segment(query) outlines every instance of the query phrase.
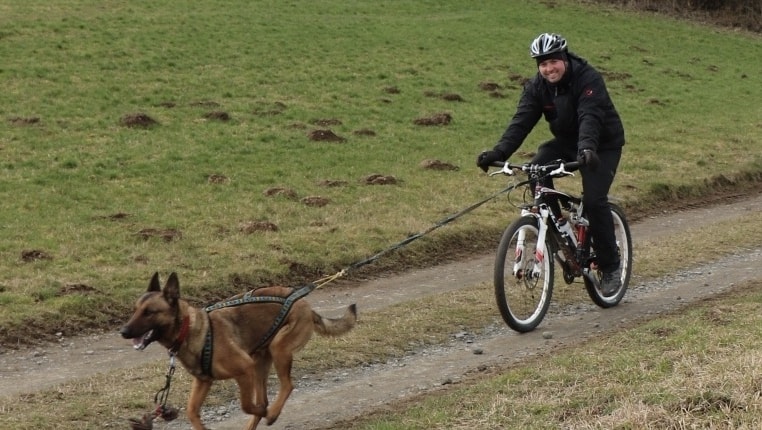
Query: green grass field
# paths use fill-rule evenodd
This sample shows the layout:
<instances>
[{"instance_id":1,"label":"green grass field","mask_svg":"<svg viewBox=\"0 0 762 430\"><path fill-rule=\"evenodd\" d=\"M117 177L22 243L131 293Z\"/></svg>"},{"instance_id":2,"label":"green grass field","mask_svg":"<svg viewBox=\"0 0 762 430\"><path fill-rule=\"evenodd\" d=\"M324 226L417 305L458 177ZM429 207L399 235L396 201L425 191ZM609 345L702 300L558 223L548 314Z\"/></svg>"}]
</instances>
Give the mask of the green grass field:
<instances>
[{"instance_id":1,"label":"green grass field","mask_svg":"<svg viewBox=\"0 0 762 430\"><path fill-rule=\"evenodd\" d=\"M204 2L196 4L70 0L21 2L0 0L0 154L0 232L0 338L11 341L92 327L116 327L153 272L180 271L186 293L202 300L218 299L267 282L297 284L328 275L385 248L504 187L504 179L488 178L474 166L475 154L493 145L510 117L520 93L520 80L536 72L526 48L533 37L546 30L565 34L573 50L603 71L626 126L628 142L614 191L630 208L647 207L660 200L699 195L725 178L731 181L756 180L762 171L759 58L762 42L760 36L711 28L652 15L636 15L563 1L551 4L529 1L306 2ZM375 264L371 270L429 263L454 252L490 249L513 213L501 198ZM414 121L446 113L453 119L448 125L420 126ZM521 150L531 152L548 134L542 123ZM157 122L151 127L128 127L123 121L141 113ZM330 129L342 142L312 141L310 133ZM424 160L438 160L459 168L444 171L421 168ZM396 178L394 185L367 185L370 174ZM311 197L322 197L325 206L307 205ZM500 85L496 92L482 89L484 82ZM293 195L265 195L277 187Z\"/></svg>"}]
</instances>

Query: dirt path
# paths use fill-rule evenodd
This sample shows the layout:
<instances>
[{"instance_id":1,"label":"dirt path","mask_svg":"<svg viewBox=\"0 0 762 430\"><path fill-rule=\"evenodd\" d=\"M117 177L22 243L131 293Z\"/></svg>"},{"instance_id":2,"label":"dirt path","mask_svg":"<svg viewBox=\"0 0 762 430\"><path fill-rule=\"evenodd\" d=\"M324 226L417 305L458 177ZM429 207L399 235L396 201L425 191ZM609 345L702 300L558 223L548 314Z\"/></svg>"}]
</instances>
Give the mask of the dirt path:
<instances>
[{"instance_id":1,"label":"dirt path","mask_svg":"<svg viewBox=\"0 0 762 430\"><path fill-rule=\"evenodd\" d=\"M297 429L325 427L338 420L349 419L386 403L458 381L470 373L482 371L494 365L506 365L562 345L569 345L595 335L714 295L738 283L762 277L757 269L762 261L762 247L646 285L633 285L621 305L605 311L591 304L568 309L553 309L537 331L524 335L517 335L501 324L489 327L483 333L463 333L455 336L450 344L420 351L415 355L381 365L339 371L332 374L305 376L297 382L298 387L287 404L279 421L269 429ZM60 338L58 344L37 348L16 350L0 354L0 396L38 391L71 380L117 368L133 367L156 360L166 360L166 351L155 347L138 354L114 332L99 335L74 338ZM485 255L464 261L345 287L319 289L310 295L309 300L318 309L327 313L349 303L357 303L361 312L381 308L434 293L463 288L491 280L493 255ZM762 210L762 193L740 201L718 206L664 214L657 219L644 219L632 226L634 240L647 240L678 230L688 229L706 222L740 218L748 213ZM244 418L234 405L205 412L206 418L216 430L241 428ZM155 428L176 429L187 428L182 419L168 424L156 422Z\"/></svg>"}]
</instances>

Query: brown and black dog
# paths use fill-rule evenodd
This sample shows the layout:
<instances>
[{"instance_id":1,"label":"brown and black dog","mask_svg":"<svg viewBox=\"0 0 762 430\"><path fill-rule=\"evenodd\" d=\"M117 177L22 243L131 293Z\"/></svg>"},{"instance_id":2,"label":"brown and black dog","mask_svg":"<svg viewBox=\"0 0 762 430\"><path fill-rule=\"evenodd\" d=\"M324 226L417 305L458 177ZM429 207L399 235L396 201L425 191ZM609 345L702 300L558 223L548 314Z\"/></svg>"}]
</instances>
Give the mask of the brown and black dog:
<instances>
[{"instance_id":1,"label":"brown and black dog","mask_svg":"<svg viewBox=\"0 0 762 430\"><path fill-rule=\"evenodd\" d=\"M341 318L329 319L317 314L305 300L298 299L292 302L287 314L283 315L283 304L275 301L237 304L233 306L224 306L213 310L195 308L181 298L178 278L175 272L170 275L162 290L158 276L155 272L145 293L137 300L134 314L120 330L122 337L133 340L136 348L143 349L154 340L170 350L194 378L187 406L187 416L194 430L205 429L200 418L200 409L214 381L234 378L239 386L242 410L252 416L245 429L254 430L263 417L269 425L274 423L293 389L291 374L293 357L310 339L313 331L326 336L337 336L349 332L356 323L356 305L349 306ZM247 295L278 298L288 298L296 290L286 287L266 287L251 291ZM274 403L268 407L266 382L273 363L280 382L280 388Z\"/></svg>"}]
</instances>

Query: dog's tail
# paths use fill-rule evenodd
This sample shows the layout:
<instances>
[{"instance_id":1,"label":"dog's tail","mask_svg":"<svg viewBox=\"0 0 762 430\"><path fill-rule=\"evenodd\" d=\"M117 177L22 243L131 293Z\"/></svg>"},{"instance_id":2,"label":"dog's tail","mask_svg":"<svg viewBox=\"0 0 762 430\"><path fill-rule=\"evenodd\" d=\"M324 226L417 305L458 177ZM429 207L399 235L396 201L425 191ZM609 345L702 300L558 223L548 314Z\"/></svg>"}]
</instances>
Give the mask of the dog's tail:
<instances>
[{"instance_id":1,"label":"dog's tail","mask_svg":"<svg viewBox=\"0 0 762 430\"><path fill-rule=\"evenodd\" d=\"M343 316L339 318L325 318L313 310L313 322L317 333L324 336L338 336L346 333L354 327L357 317L357 312L356 305L354 304L348 306Z\"/></svg>"}]
</instances>

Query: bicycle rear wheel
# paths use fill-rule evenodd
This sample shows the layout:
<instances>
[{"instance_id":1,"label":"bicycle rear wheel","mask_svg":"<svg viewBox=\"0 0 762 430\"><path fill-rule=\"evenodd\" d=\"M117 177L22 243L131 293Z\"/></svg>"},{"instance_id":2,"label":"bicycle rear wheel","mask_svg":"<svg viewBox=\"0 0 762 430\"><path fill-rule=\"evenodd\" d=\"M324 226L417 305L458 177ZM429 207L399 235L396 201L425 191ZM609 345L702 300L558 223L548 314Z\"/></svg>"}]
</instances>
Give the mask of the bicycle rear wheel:
<instances>
[{"instance_id":1,"label":"bicycle rear wheel","mask_svg":"<svg viewBox=\"0 0 762 430\"><path fill-rule=\"evenodd\" d=\"M589 279L583 276L586 289L590 297L594 303L603 308L607 308L615 306L621 301L626 292L632 272L633 254L631 232L623 210L615 204L610 204L614 223L614 228L616 240L622 271L620 289L610 296L604 296L596 285ZM594 275L597 279L599 284L602 277L602 273L599 269Z\"/></svg>"},{"instance_id":2,"label":"bicycle rear wheel","mask_svg":"<svg viewBox=\"0 0 762 430\"><path fill-rule=\"evenodd\" d=\"M496 301L501 315L509 327L518 332L529 332L536 328L543 319L548 310L552 294L554 267L550 244L546 242L544 255L538 251L539 221L535 216L525 216L516 220L505 230L498 247L494 269L494 284Z\"/></svg>"}]
</instances>

